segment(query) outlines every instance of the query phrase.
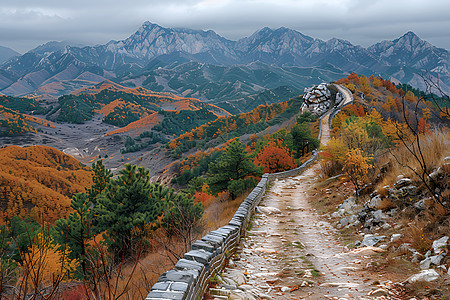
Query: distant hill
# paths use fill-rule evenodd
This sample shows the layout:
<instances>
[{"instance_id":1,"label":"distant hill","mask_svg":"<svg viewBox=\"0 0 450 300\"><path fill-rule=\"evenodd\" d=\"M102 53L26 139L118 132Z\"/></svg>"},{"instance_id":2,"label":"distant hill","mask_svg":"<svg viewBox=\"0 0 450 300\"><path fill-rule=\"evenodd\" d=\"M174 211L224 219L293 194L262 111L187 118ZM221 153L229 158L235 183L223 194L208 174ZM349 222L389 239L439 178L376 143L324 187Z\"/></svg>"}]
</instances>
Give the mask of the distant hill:
<instances>
[{"instance_id":1,"label":"distant hill","mask_svg":"<svg viewBox=\"0 0 450 300\"><path fill-rule=\"evenodd\" d=\"M96 112L106 115L103 121L109 124L122 127L147 116L157 111L166 110L197 110L204 109L213 113L218 116L225 116L230 115L228 112L214 105L205 103L195 98L187 98L176 96L170 93L154 92L141 87L132 89L123 87L119 85L107 81L92 87L82 89L77 91L73 94L60 97L56 106L48 113L47 118L61 122L66 122L78 124L82 124L92 119Z\"/></svg>"},{"instance_id":2,"label":"distant hill","mask_svg":"<svg viewBox=\"0 0 450 300\"><path fill-rule=\"evenodd\" d=\"M10 48L6 47L0 46L0 65L4 63L11 58L16 56L20 56L21 54L17 52Z\"/></svg>"},{"instance_id":3,"label":"distant hill","mask_svg":"<svg viewBox=\"0 0 450 300\"><path fill-rule=\"evenodd\" d=\"M35 146L23 148L16 146L9 146L0 149L0 204L0 224L4 224L5 220L17 215L21 217L30 216L35 220L53 222L62 217L66 217L70 211L70 200L73 194L83 191L92 184L91 173L88 168L83 166L75 159L53 148L42 146Z\"/></svg>"},{"instance_id":4,"label":"distant hill","mask_svg":"<svg viewBox=\"0 0 450 300\"><path fill-rule=\"evenodd\" d=\"M68 44L51 42L35 49L4 64L0 70L0 92L7 95L44 95L48 97L56 97L109 80L128 87L142 87L159 92L171 92L180 96L193 97L216 103L245 97L284 86L299 90L319 81L336 80L352 72L360 74L379 74L383 77L422 88L424 84L419 75L426 73L435 79L439 78L444 91L450 91L449 54L448 50L435 47L411 32L391 41L383 41L367 48L356 46L345 40L333 38L327 41L314 38L288 28L271 29L266 27L245 38L235 41L224 38L212 31L166 28L146 21L134 34L122 41L112 41L104 45L80 47ZM235 111L245 111L240 106Z\"/></svg>"}]
</instances>

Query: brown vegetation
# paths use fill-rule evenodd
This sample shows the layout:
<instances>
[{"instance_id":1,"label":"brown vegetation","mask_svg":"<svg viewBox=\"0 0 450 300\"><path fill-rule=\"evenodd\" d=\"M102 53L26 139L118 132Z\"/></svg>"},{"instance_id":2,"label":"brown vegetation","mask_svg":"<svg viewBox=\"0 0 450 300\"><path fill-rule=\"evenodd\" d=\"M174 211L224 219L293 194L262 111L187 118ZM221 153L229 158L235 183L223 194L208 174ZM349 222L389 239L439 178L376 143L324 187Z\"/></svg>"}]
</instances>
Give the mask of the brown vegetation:
<instances>
[{"instance_id":1,"label":"brown vegetation","mask_svg":"<svg viewBox=\"0 0 450 300\"><path fill-rule=\"evenodd\" d=\"M75 159L53 148L42 146L35 146L22 148L17 146L10 146L0 149L0 190L0 224L4 224L6 220L15 215L22 217L29 215L38 222L44 221L53 222L62 217L66 217L70 211L70 198L76 193L84 191L92 182L92 176L90 171Z\"/></svg>"}]
</instances>

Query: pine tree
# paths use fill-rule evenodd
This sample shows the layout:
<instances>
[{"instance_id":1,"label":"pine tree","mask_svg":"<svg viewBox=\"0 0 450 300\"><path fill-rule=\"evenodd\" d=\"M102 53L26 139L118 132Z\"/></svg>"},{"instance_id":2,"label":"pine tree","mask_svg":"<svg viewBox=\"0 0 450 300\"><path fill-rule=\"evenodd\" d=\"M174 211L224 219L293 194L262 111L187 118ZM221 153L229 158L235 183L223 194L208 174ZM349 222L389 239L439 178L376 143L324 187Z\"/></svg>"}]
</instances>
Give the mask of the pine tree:
<instances>
[{"instance_id":1,"label":"pine tree","mask_svg":"<svg viewBox=\"0 0 450 300\"><path fill-rule=\"evenodd\" d=\"M127 164L124 169L120 171L120 176L115 180L111 180L108 184L106 189L97 199L97 205L94 210L97 216L96 221L96 225L99 230L106 232L105 238L110 245L115 255L115 259L119 261L130 256L133 250L132 246L136 236L133 232L140 231L145 231L149 224L153 223L162 210L162 202L157 198L151 197L151 192L152 186L149 182L150 178L148 170Z\"/></svg>"},{"instance_id":2,"label":"pine tree","mask_svg":"<svg viewBox=\"0 0 450 300\"><path fill-rule=\"evenodd\" d=\"M244 180L247 176L259 174L260 171L249 159L244 145L237 139L228 145L224 154L214 162L210 163L208 172L209 176L207 182L213 192L216 193L229 189L230 184L234 181ZM232 197L235 198L236 194L232 192ZM234 182L233 186L237 184ZM238 190L242 192L242 189ZM238 189L231 189L234 190Z\"/></svg>"},{"instance_id":3,"label":"pine tree","mask_svg":"<svg viewBox=\"0 0 450 300\"><path fill-rule=\"evenodd\" d=\"M99 232L92 226L93 214L91 208L91 202L88 196L84 193L79 193L74 195L71 201L71 207L73 208L74 212L69 215L67 219L60 219L55 222L55 227L57 234L55 238L59 245L68 245L72 252L70 254L70 258L75 259L80 259L83 271L85 270L86 246L87 241Z\"/></svg>"},{"instance_id":4,"label":"pine tree","mask_svg":"<svg viewBox=\"0 0 450 300\"><path fill-rule=\"evenodd\" d=\"M319 140L312 137L310 129L308 123L300 123L302 124L297 124L291 129L291 133L293 140L293 148L296 153L295 158L299 158L305 154L305 149L306 147L306 152L313 149L317 148L320 144Z\"/></svg>"},{"instance_id":5,"label":"pine tree","mask_svg":"<svg viewBox=\"0 0 450 300\"><path fill-rule=\"evenodd\" d=\"M98 160L98 161L92 164L93 179L93 183L92 187L88 190L88 194L91 201L94 203L97 196L101 194L102 192L107 186L112 176L112 174L110 170L106 169L102 162L102 160Z\"/></svg>"}]
</instances>

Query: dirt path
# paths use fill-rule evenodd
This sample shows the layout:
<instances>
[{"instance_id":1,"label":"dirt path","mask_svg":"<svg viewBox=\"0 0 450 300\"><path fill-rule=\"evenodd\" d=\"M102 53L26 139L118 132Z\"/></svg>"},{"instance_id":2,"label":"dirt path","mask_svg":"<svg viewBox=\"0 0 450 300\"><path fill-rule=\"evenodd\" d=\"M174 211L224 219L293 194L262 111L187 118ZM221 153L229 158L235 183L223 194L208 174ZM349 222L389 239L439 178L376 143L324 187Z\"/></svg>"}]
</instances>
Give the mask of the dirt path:
<instances>
[{"instance_id":1,"label":"dirt path","mask_svg":"<svg viewBox=\"0 0 450 300\"><path fill-rule=\"evenodd\" d=\"M383 250L376 248L367 248L351 251L338 242L335 230L329 223L316 213L309 203L314 200L313 196L308 196L308 192L318 180L319 164L315 163L301 175L281 180L276 180L262 200L252 221L248 236L242 240L235 257L223 274L224 281L230 283L230 279L240 284L238 288L243 293L237 293L235 289L227 295L232 299L376 299L394 299L379 291L374 293L380 284L378 275L363 271L364 267L370 263L370 256ZM326 116L322 122L322 132L321 143L325 144L330 139L328 119ZM346 94L346 102L351 101Z\"/></svg>"},{"instance_id":2,"label":"dirt path","mask_svg":"<svg viewBox=\"0 0 450 300\"><path fill-rule=\"evenodd\" d=\"M307 198L307 191L315 182L318 169L318 163L310 168L301 175L283 180L276 181L268 194L262 201L260 208L261 213L254 217L252 230L242 244L242 248L238 253L238 260L234 262L238 268L244 269L248 279L247 284L260 289L269 296L275 299L320 299L359 298L367 296L375 287L370 285L368 278L371 274L366 274L360 270L369 262L365 256L374 252L369 248L362 252L351 252L339 243L335 238L336 233L331 225L319 217L311 207Z\"/></svg>"}]
</instances>

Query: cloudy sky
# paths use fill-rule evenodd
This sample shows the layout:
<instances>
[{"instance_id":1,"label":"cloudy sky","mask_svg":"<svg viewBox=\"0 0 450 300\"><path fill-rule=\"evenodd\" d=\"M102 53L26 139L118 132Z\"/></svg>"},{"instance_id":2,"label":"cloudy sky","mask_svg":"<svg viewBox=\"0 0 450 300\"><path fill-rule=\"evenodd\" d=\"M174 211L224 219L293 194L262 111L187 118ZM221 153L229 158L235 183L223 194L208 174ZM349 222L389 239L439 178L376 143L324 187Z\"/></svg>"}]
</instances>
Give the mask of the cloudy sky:
<instances>
[{"instance_id":1,"label":"cloudy sky","mask_svg":"<svg viewBox=\"0 0 450 300\"><path fill-rule=\"evenodd\" d=\"M439 47L450 49L450 0L252 0L99 0L0 0L0 46L6 46L23 53L43 43L53 40L68 40L90 45L107 43L111 39L118 40L123 39L134 33L143 22L147 20L165 27L184 27L196 29L212 29L224 37L234 40L250 35L255 31L265 26L276 28L283 26L297 30L307 35L325 40L334 37L345 39L365 47L381 40L396 38L411 30L424 39Z\"/></svg>"}]
</instances>

